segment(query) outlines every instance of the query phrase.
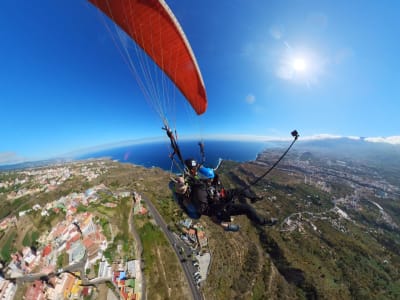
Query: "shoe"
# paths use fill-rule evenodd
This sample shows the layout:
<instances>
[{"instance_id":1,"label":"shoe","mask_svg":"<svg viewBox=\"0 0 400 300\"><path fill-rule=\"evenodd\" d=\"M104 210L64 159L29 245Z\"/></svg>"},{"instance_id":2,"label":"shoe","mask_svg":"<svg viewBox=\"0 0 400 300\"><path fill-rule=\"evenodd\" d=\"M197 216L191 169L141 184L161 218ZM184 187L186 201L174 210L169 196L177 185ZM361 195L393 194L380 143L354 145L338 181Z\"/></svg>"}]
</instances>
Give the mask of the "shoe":
<instances>
[{"instance_id":1,"label":"shoe","mask_svg":"<svg viewBox=\"0 0 400 300\"><path fill-rule=\"evenodd\" d=\"M224 228L226 232L227 231L230 231L235 232L239 231L240 228L239 225L233 224L229 224L228 226Z\"/></svg>"},{"instance_id":2,"label":"shoe","mask_svg":"<svg viewBox=\"0 0 400 300\"><path fill-rule=\"evenodd\" d=\"M269 219L264 219L264 220L262 225L267 226L273 226L277 224L278 220L277 218L271 218Z\"/></svg>"},{"instance_id":3,"label":"shoe","mask_svg":"<svg viewBox=\"0 0 400 300\"><path fill-rule=\"evenodd\" d=\"M240 227L238 225L224 222L222 222L221 225L224 229L226 231L230 231L235 232L239 231Z\"/></svg>"}]
</instances>

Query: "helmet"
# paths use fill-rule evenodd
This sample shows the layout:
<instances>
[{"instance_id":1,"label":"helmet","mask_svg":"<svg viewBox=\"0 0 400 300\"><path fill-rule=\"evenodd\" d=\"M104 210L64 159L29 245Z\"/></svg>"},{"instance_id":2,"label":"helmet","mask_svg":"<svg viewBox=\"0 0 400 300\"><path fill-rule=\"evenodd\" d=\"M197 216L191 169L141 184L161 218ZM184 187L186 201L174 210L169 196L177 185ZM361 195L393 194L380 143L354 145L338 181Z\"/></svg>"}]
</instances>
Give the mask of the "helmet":
<instances>
[{"instance_id":1,"label":"helmet","mask_svg":"<svg viewBox=\"0 0 400 300\"><path fill-rule=\"evenodd\" d=\"M188 158L190 159L186 159L184 162L184 163L189 170L191 170L197 167L197 165L198 165L196 160L192 158Z\"/></svg>"},{"instance_id":2,"label":"helmet","mask_svg":"<svg viewBox=\"0 0 400 300\"><path fill-rule=\"evenodd\" d=\"M200 179L213 179L215 175L214 170L210 168L208 168L201 166L198 171L198 175Z\"/></svg>"}]
</instances>

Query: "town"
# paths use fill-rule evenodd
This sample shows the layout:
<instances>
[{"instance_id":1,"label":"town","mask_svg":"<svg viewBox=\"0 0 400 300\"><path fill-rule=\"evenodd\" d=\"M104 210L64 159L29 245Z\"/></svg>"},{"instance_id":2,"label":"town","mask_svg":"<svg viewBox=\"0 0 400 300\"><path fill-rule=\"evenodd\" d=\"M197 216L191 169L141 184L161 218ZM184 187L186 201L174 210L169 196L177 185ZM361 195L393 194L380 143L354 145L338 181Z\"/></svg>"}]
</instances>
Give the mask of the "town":
<instances>
[{"instance_id":1,"label":"town","mask_svg":"<svg viewBox=\"0 0 400 300\"><path fill-rule=\"evenodd\" d=\"M332 226L342 232L346 232L342 219L351 221L350 217L346 211L354 211L363 210L362 204L366 202L373 204L379 211L380 216L383 222L393 229L398 229L399 225L393 221L392 217L377 203L370 199L398 199L400 195L400 186L393 183L393 181L389 181L384 171L372 166L342 159L341 160L326 156L314 155L310 152L294 152L285 159L278 168L291 176L302 179L304 185L313 187L332 196L331 201L333 207L321 212L306 211L313 201L319 203L318 195L307 195L302 201L306 204L301 207L301 211L292 214L286 217L280 226L282 231L294 231L292 230L304 231L304 224L308 224L316 233L318 230L314 223L315 220L329 220ZM262 152L257 156L256 164L271 164L279 153L270 153ZM270 201L276 200L276 196L269 196ZM286 197L292 197L289 192ZM335 219L329 216L335 215Z\"/></svg>"},{"instance_id":2,"label":"town","mask_svg":"<svg viewBox=\"0 0 400 300\"><path fill-rule=\"evenodd\" d=\"M117 207L123 199L131 202L130 210L132 217L150 214L139 192L128 190L112 190L104 184L91 186L82 192L72 192L44 204L32 203L29 207L25 205L2 219L0 223L1 238L4 243L1 254L5 265L1 266L2 272L0 278L0 299L13 299L17 295L30 299L79 299L100 293L107 293L116 299L142 299L144 274L138 245L140 241L133 239L133 245L126 246L117 240L118 230L103 216L97 212L106 209L111 210ZM81 176L89 182L107 172L108 168L115 166L103 160L85 161L3 173L0 185L1 197L7 201L15 201L22 197L53 191L59 186L72 177ZM193 222L189 219L184 219L177 223L178 232L172 232L176 238L171 246L176 247L181 263L190 264L194 271L191 279L199 288L201 281L206 280L210 259L206 234L201 225ZM51 218L57 222L50 222L52 226L45 232L25 232L22 249L15 249L10 245L20 227L33 215L44 220ZM91 205L98 205L95 212L90 210ZM130 227L131 220L126 220L126 228ZM21 286L25 287L22 294L18 294Z\"/></svg>"}]
</instances>

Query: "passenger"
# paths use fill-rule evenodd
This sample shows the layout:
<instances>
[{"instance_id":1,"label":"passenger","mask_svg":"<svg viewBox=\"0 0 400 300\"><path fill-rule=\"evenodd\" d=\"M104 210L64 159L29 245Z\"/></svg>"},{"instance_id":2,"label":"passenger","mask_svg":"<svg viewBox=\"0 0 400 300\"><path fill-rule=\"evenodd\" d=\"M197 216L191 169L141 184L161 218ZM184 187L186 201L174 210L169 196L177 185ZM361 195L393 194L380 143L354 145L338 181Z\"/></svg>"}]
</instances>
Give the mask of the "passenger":
<instances>
[{"instance_id":1,"label":"passenger","mask_svg":"<svg viewBox=\"0 0 400 300\"><path fill-rule=\"evenodd\" d=\"M193 218L193 215L197 220L202 215L208 216L215 222L223 226L225 230L234 231L240 230L238 226L230 223L232 216L245 215L256 225L273 225L277 223L277 218L271 218L268 219L259 215L256 211L245 199L248 198L253 202L259 198L253 193L248 190L240 191L236 189L226 190L221 183L217 174L213 169L198 165L194 159L185 160L186 169L186 176L178 177L176 180L175 189L176 193L182 195L182 203L189 216Z\"/></svg>"}]
</instances>

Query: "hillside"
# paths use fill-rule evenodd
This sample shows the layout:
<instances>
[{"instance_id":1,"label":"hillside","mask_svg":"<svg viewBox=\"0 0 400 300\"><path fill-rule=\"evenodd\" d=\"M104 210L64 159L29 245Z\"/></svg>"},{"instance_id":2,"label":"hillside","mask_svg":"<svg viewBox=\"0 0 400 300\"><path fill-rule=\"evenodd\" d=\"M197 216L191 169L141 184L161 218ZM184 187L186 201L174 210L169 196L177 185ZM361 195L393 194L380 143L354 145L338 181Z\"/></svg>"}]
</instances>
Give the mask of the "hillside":
<instances>
[{"instance_id":1,"label":"hillside","mask_svg":"<svg viewBox=\"0 0 400 300\"><path fill-rule=\"evenodd\" d=\"M207 278L199 287L205 299L400 299L400 202L398 182L400 171L395 165L373 164L344 157L333 156L315 149L301 147L290 153L270 175L251 188L264 199L252 204L262 215L278 217L279 223L272 227L256 227L244 216L235 217L233 222L240 225L240 232L227 232L206 217L199 219L207 235L211 261ZM4 187L2 193L3 216L9 216L27 207L28 203L39 203L43 205L50 200L75 192L83 191L91 186L102 184L112 191L125 190L139 192L152 201L171 229L185 216L174 201L168 185L170 174L158 168L149 169L138 166L110 162L97 178L90 180L81 176L73 176L51 192L23 196L22 200L6 200ZM189 292L177 255L151 217L141 217L134 220L142 240L147 299L188 298ZM283 150L269 149L259 155L256 161L243 163L224 161L219 170L223 184L228 188L240 187L253 180L271 166ZM9 230L1 232L1 247L16 250L29 240L36 240L38 233L49 229L59 220L56 216L45 222L40 222L38 214L19 219L17 224ZM96 206L91 211L99 216L109 216L108 221L117 232L125 233L128 203L126 198L114 210ZM8 173L10 179L20 178L14 173ZM22 189L24 185L20 179L18 189Z\"/></svg>"},{"instance_id":2,"label":"hillside","mask_svg":"<svg viewBox=\"0 0 400 300\"><path fill-rule=\"evenodd\" d=\"M235 218L242 228L240 233L224 233L215 228L212 230L215 256L210 278L207 282L204 292L211 298L264 299L268 298L341 299L398 299L400 295L400 258L398 250L400 246L399 216L400 206L398 190L389 181L385 181L385 169L376 172L375 166L369 167L349 160L337 161L333 159L326 165L326 156L321 157L319 152L293 151L280 167L253 189L265 199L254 204L261 211L280 219L279 225L272 228L253 228L244 217ZM228 163L222 169L225 181L237 186L254 180L254 174L261 174L279 155L279 151L271 150L259 155L257 162L244 164Z\"/></svg>"}]
</instances>

